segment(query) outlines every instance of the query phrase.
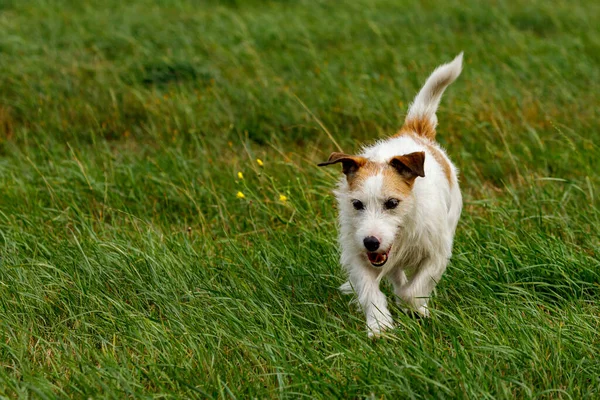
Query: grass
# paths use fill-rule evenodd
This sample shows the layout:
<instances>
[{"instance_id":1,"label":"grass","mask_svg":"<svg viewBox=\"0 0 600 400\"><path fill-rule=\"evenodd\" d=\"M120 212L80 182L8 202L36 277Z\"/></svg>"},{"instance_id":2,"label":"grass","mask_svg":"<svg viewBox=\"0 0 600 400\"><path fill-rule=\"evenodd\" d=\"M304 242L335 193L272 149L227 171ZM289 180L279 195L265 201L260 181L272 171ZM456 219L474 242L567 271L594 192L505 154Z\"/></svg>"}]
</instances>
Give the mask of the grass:
<instances>
[{"instance_id":1,"label":"grass","mask_svg":"<svg viewBox=\"0 0 600 400\"><path fill-rule=\"evenodd\" d=\"M597 30L600 7L592 2L500 1L486 4L477 1L419 2L379 0L293 2L148 0L89 2L41 0L3 0L0 7L0 393L9 398L152 398L600 398L600 205L598 189L600 164L600 35ZM339 145L350 153L363 143L392 134L401 124L408 104L432 68L465 50L466 69L441 102L439 137L460 170L465 207L455 240L454 258L436 294L432 319L416 322L395 310L398 327L387 340L368 341L362 315L335 289L345 280L337 261L335 210L331 190L339 173L314 166Z\"/></svg>"}]
</instances>

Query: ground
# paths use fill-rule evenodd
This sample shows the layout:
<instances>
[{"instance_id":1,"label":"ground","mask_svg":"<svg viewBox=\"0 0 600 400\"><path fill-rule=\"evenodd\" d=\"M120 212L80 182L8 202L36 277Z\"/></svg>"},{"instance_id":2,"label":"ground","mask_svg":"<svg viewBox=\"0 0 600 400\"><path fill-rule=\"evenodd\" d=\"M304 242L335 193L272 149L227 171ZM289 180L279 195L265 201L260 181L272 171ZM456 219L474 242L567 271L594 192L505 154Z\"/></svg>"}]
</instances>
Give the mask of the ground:
<instances>
[{"instance_id":1,"label":"ground","mask_svg":"<svg viewBox=\"0 0 600 400\"><path fill-rule=\"evenodd\" d=\"M273 1L109 0L105 1L3 0L0 6L0 392L10 398L40 397L175 398L600 398L600 199L600 95L600 3L557 1L432 1L358 0L350 2L316 1ZM398 326L386 339L368 340L362 314L336 288L346 280L338 264L335 203L331 192L340 171L315 167L340 147L347 152L394 133L401 125L410 100L433 68L461 52L465 52L464 74L446 91L439 113L438 138L460 169L465 206L457 233L452 262L437 291L430 320L415 320L393 309Z\"/></svg>"}]
</instances>

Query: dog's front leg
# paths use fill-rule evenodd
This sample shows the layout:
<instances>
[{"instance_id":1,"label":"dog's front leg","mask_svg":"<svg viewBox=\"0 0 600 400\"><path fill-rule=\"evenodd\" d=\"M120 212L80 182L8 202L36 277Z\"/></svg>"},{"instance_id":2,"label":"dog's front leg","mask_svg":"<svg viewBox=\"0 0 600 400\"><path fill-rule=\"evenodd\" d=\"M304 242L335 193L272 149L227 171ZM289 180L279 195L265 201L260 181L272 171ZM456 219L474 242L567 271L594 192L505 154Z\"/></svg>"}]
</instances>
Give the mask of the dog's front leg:
<instances>
[{"instance_id":1,"label":"dog's front leg","mask_svg":"<svg viewBox=\"0 0 600 400\"><path fill-rule=\"evenodd\" d=\"M357 295L361 307L365 314L369 337L379 336L383 330L393 327L393 320L387 305L387 300L385 296L379 288L379 283L378 272L369 268L366 268L361 265L355 267L350 273L350 281Z\"/></svg>"},{"instance_id":2,"label":"dog's front leg","mask_svg":"<svg viewBox=\"0 0 600 400\"><path fill-rule=\"evenodd\" d=\"M417 271L413 277L402 285L395 286L395 294L407 305L423 317L429 317L429 310L427 304L432 292L437 284L440 280L446 268L448 262L448 258L437 256L439 257L429 257L423 260Z\"/></svg>"}]
</instances>

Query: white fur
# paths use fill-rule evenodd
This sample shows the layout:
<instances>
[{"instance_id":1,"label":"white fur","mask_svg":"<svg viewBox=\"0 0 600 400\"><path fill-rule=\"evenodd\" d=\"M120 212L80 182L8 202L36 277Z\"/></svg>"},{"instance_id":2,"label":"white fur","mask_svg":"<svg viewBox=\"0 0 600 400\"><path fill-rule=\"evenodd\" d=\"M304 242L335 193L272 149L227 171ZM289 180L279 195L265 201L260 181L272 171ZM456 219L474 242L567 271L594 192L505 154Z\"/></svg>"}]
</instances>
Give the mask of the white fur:
<instances>
[{"instance_id":1,"label":"white fur","mask_svg":"<svg viewBox=\"0 0 600 400\"><path fill-rule=\"evenodd\" d=\"M425 152L424 177L417 177L410 195L404 199L395 210L386 210L382 206L388 196L381 173L368 178L358 189L351 190L345 177L341 180L335 193L339 204L341 263L348 273L349 280L339 288L344 293L356 293L359 303L365 314L369 336L378 335L384 330L393 326L392 317L388 309L386 297L379 288L381 279L386 276L394 286L394 292L400 305L406 309L412 309L425 318L429 315L427 301L446 268L451 255L453 238L462 207L462 199L457 178L457 170L450 162L445 152L435 142L427 142L438 149L451 166L451 185L447 180L442 167L426 147L408 135L404 135L379 142L363 150L361 156L384 165L393 157L419 151ZM460 74L462 66L462 53L450 63L438 67L428 79L410 108L407 118L426 117L435 125L437 121L435 114L444 89ZM380 268L375 267L367 260L363 239L368 236L374 236L380 239L382 249L391 248L386 264ZM361 211L355 210L352 205L354 198L362 201L366 207Z\"/></svg>"},{"instance_id":2,"label":"white fur","mask_svg":"<svg viewBox=\"0 0 600 400\"><path fill-rule=\"evenodd\" d=\"M426 82L421 90L418 94L409 108L407 116L407 120L422 117L429 118L434 128L437 124L437 118L435 114L439 105L443 93L447 86L451 84L460 74L462 70L463 53L461 52L454 60L449 63L442 65L435 69Z\"/></svg>"}]
</instances>

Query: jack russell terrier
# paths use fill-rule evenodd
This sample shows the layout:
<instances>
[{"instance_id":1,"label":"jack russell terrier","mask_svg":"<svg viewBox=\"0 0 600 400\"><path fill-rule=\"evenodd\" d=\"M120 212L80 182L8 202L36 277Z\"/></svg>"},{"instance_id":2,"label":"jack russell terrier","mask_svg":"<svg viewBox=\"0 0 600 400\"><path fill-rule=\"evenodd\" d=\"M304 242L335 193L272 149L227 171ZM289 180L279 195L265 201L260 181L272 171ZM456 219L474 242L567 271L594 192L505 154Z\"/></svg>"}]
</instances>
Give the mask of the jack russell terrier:
<instances>
[{"instance_id":1,"label":"jack russell terrier","mask_svg":"<svg viewBox=\"0 0 600 400\"><path fill-rule=\"evenodd\" d=\"M405 312L412 311L423 317L429 317L428 299L445 271L452 252L453 239L462 208L462 198L457 177L457 170L445 152L435 140L437 120L436 112L444 90L461 74L463 54L461 53L452 62L440 66L431 74L409 108L403 127L392 137L364 148L358 156L335 152L321 166L341 163L344 175L334 193L339 204L341 262L350 279L339 288L345 293L355 293L365 314L369 337L378 336L385 330L393 327L393 320L385 296L379 288L381 279L386 276L392 283L397 302Z\"/></svg>"}]
</instances>

